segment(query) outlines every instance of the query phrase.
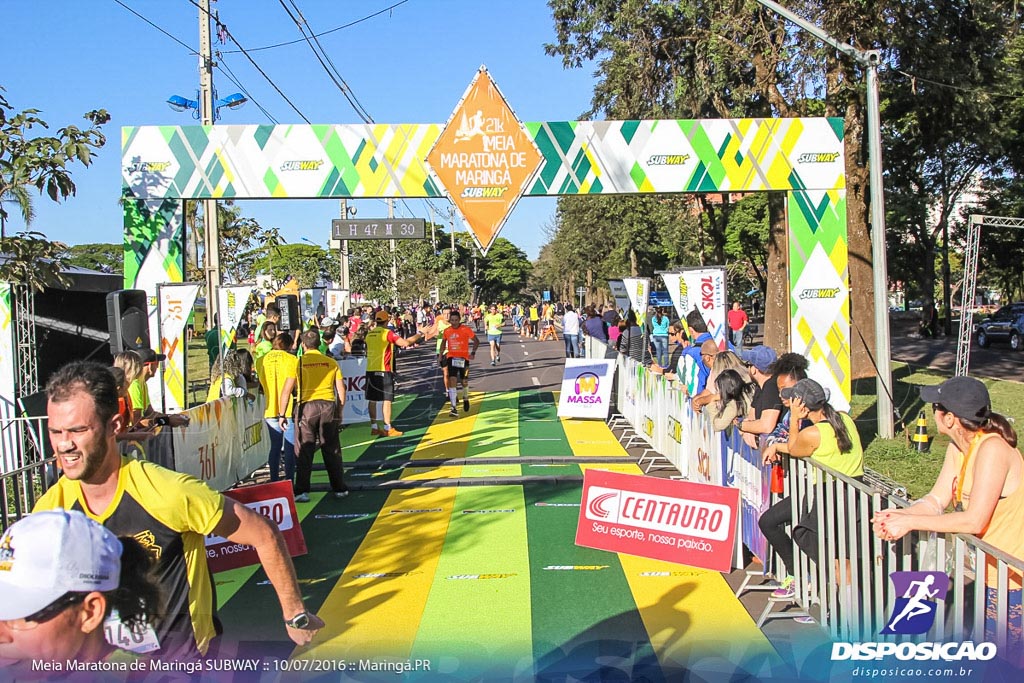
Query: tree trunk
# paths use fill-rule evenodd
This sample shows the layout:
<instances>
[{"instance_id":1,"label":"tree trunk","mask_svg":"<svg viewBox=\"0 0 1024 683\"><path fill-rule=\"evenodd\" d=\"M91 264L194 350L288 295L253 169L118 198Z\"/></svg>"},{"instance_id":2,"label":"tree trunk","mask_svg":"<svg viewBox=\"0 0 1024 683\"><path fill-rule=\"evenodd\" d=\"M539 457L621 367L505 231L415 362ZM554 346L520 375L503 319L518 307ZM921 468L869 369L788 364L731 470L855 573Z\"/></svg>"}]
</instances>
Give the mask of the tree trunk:
<instances>
[{"instance_id":1,"label":"tree trunk","mask_svg":"<svg viewBox=\"0 0 1024 683\"><path fill-rule=\"evenodd\" d=\"M790 316L788 262L788 230L785 213L785 194L772 192L769 196L769 214L770 228L766 274L767 284L764 311L764 344L771 347L781 353L790 350L789 333Z\"/></svg>"},{"instance_id":2,"label":"tree trunk","mask_svg":"<svg viewBox=\"0 0 1024 683\"><path fill-rule=\"evenodd\" d=\"M632 246L629 251L630 265L630 273L631 277L637 277L639 273L638 266L638 261L636 251Z\"/></svg>"}]
</instances>

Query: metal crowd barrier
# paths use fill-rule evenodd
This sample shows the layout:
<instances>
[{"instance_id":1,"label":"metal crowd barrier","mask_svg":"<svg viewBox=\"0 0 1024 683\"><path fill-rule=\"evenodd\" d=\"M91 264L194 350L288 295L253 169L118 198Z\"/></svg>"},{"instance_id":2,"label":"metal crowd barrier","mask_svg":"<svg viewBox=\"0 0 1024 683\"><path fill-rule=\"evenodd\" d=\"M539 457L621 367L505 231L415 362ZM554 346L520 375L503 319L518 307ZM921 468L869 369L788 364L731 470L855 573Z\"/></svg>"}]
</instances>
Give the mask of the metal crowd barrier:
<instances>
[{"instance_id":1,"label":"metal crowd barrier","mask_svg":"<svg viewBox=\"0 0 1024 683\"><path fill-rule=\"evenodd\" d=\"M48 440L45 417L0 417L0 443L2 447L2 458L0 462L0 531L30 512L36 501L55 479L55 458L48 456Z\"/></svg>"},{"instance_id":2,"label":"metal crowd barrier","mask_svg":"<svg viewBox=\"0 0 1024 683\"><path fill-rule=\"evenodd\" d=\"M922 641L954 641L995 642L1002 654L1020 652L1022 623L1019 586L1024 572L1024 558L1015 558L970 535L914 532L895 543L879 540L872 531L871 519L878 511L909 506L910 502L870 483L854 480L808 459L790 458L784 496L789 494L794 521L803 518L816 500L815 519L818 531L816 543L794 544L794 599L771 598L757 624L776 618L812 614L834 640L856 642L893 641L897 636L880 633L894 615L898 595L889 574L899 571L940 571L950 577L949 591L937 604L937 618L928 633L910 638ZM756 520L780 496L769 493L768 469L761 466L760 454L739 444L737 438L714 438L708 417L691 410L684 391L625 356L618 356L615 411L608 422L625 428L624 440L650 447L641 464L667 461L686 479L740 488L742 504L741 537L749 550L763 561L766 574L781 564L777 557L765 557L767 546ZM588 358L605 358L607 346L589 337L586 346ZM986 611L986 582L994 589ZM739 592L755 588L746 580Z\"/></svg>"}]
</instances>

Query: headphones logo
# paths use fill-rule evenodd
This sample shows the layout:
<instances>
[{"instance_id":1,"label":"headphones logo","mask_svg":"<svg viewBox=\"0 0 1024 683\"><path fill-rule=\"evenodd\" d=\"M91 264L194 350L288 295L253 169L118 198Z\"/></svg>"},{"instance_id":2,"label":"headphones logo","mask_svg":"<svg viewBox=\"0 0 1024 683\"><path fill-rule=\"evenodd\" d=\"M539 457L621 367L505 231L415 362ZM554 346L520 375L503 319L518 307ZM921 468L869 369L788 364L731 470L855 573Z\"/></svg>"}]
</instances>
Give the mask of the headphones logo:
<instances>
[{"instance_id":1,"label":"headphones logo","mask_svg":"<svg viewBox=\"0 0 1024 683\"><path fill-rule=\"evenodd\" d=\"M575 391L576 395L597 395L599 386L599 380L598 376L590 372L585 372L578 376L575 383Z\"/></svg>"}]
</instances>

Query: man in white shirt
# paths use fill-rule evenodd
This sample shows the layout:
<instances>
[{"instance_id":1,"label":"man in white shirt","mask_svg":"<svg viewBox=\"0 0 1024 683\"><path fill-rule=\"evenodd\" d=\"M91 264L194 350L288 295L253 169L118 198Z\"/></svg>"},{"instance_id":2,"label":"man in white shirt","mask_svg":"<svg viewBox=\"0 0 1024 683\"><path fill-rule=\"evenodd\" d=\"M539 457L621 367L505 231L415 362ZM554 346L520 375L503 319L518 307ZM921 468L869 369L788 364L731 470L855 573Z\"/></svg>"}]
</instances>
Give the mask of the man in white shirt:
<instances>
[{"instance_id":1,"label":"man in white shirt","mask_svg":"<svg viewBox=\"0 0 1024 683\"><path fill-rule=\"evenodd\" d=\"M566 358L577 358L581 357L580 339L580 320L579 315L575 311L572 304L566 304L562 320L563 332L566 354Z\"/></svg>"}]
</instances>

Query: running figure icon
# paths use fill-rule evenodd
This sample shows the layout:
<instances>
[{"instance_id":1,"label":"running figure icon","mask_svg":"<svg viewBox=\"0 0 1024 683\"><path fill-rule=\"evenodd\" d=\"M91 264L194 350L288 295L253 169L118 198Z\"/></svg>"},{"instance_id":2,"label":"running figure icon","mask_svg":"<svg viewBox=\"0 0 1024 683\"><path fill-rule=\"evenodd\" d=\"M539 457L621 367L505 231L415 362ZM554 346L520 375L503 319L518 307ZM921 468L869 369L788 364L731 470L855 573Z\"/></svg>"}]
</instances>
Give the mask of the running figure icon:
<instances>
[{"instance_id":1,"label":"running figure icon","mask_svg":"<svg viewBox=\"0 0 1024 683\"><path fill-rule=\"evenodd\" d=\"M916 617L933 612L935 604L929 601L935 597L941 592L938 588L930 590L935 581L934 575L930 574L919 581L912 581L902 597L908 600L904 608L888 625L889 630L896 632L895 625L902 620L910 621Z\"/></svg>"}]
</instances>

